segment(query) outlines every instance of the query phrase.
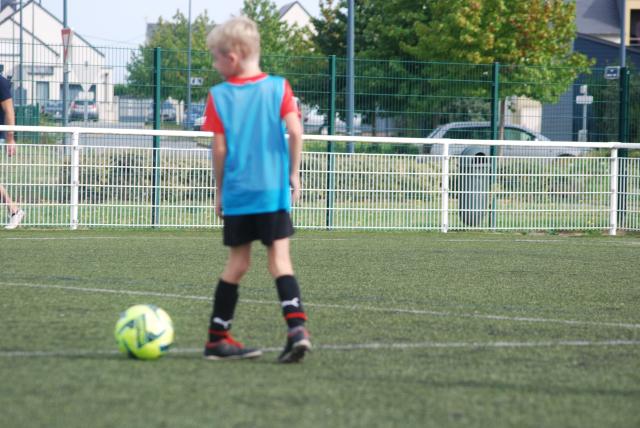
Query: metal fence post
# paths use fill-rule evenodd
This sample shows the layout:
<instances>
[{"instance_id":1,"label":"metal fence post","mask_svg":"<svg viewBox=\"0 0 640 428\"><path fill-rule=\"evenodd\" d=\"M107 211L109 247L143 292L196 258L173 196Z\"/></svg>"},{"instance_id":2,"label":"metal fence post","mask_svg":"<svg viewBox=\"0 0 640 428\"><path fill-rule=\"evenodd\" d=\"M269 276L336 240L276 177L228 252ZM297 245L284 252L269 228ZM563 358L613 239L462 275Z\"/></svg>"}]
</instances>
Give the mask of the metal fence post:
<instances>
[{"instance_id":1,"label":"metal fence post","mask_svg":"<svg viewBox=\"0 0 640 428\"><path fill-rule=\"evenodd\" d=\"M498 126L500 118L500 62L494 62L492 69L491 105L491 136L492 140L498 140L499 132ZM497 171L497 162L496 157L498 152L497 150L497 146L493 145L490 147L491 165L490 192L491 190L493 193L493 188L496 181ZM490 222L492 229L496 229L496 206L497 200L494 192L491 199Z\"/></svg>"},{"instance_id":2,"label":"metal fence post","mask_svg":"<svg viewBox=\"0 0 640 428\"><path fill-rule=\"evenodd\" d=\"M79 189L80 148L79 143L79 132L75 131L72 135L71 166L71 187L70 202L71 206L70 219L70 226L71 230L76 230L78 227L78 221Z\"/></svg>"},{"instance_id":3,"label":"metal fence post","mask_svg":"<svg viewBox=\"0 0 640 428\"><path fill-rule=\"evenodd\" d=\"M449 224L448 223L449 212L448 208L449 196L449 143L445 142L443 145L442 172L442 197L441 206L442 214L441 225L441 230L443 233L447 233Z\"/></svg>"},{"instance_id":4,"label":"metal fence post","mask_svg":"<svg viewBox=\"0 0 640 428\"><path fill-rule=\"evenodd\" d=\"M327 229L331 229L333 224L333 205L335 181L334 173L335 155L333 154L334 148L334 143L330 140L327 144L327 185L326 216L326 225ZM329 58L330 94L328 117L328 135L334 135L335 131L336 90L336 56L332 54Z\"/></svg>"},{"instance_id":5,"label":"metal fence post","mask_svg":"<svg viewBox=\"0 0 640 428\"><path fill-rule=\"evenodd\" d=\"M627 143L629 139L629 84L630 70L626 67L620 68L619 93L619 141L622 143ZM624 159L628 158L628 149L620 149L619 152L620 163L617 187L618 194L617 211L617 221L618 225L624 225L627 201L626 195L627 191L627 163Z\"/></svg>"},{"instance_id":6,"label":"metal fence post","mask_svg":"<svg viewBox=\"0 0 640 428\"><path fill-rule=\"evenodd\" d=\"M152 224L156 227L159 223L160 189L160 136L153 136L152 180ZM161 80L162 68L161 63L162 59L161 48L157 47L154 50L154 98L153 104L154 122L154 129L157 130L161 128Z\"/></svg>"},{"instance_id":7,"label":"metal fence post","mask_svg":"<svg viewBox=\"0 0 640 428\"><path fill-rule=\"evenodd\" d=\"M498 140L499 131L498 127L499 121L499 114L500 92L499 88L500 80L499 76L500 72L500 63L494 62L492 66L491 102L491 115L490 119L491 125L491 140ZM496 148L492 145L491 150L491 156L495 156L495 152Z\"/></svg>"},{"instance_id":8,"label":"metal fence post","mask_svg":"<svg viewBox=\"0 0 640 428\"><path fill-rule=\"evenodd\" d=\"M618 210L618 191L619 169L619 164L618 149L614 147L611 151L610 162L610 224L609 235L616 236L617 230L619 213Z\"/></svg>"}]
</instances>

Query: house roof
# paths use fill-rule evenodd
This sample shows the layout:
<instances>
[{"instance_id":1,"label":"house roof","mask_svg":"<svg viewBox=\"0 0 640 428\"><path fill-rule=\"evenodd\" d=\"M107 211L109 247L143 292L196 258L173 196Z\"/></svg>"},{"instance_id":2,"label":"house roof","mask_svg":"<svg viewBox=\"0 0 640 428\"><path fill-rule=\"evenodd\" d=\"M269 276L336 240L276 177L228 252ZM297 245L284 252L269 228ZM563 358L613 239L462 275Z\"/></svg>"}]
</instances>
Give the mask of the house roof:
<instances>
[{"instance_id":1,"label":"house roof","mask_svg":"<svg viewBox=\"0 0 640 428\"><path fill-rule=\"evenodd\" d=\"M307 15L311 16L307 10L297 1L293 1L293 2L283 5L279 10L279 17L281 18L293 7L297 4Z\"/></svg>"},{"instance_id":2,"label":"house roof","mask_svg":"<svg viewBox=\"0 0 640 428\"><path fill-rule=\"evenodd\" d=\"M35 34L31 32L28 28L23 28L23 31L28 35L38 42L46 49L54 55L58 57L60 56L59 52L58 52L50 47L46 42L41 39ZM14 19L9 18L15 25L20 26L19 22L14 20Z\"/></svg>"},{"instance_id":3,"label":"house roof","mask_svg":"<svg viewBox=\"0 0 640 428\"><path fill-rule=\"evenodd\" d=\"M38 6L39 8L50 16L59 23L62 28L65 24L48 10L41 5L43 4L33 1L35 0L30 0L21 7L25 8L31 3ZM0 26L6 22L10 21L15 24L19 25L19 21L15 21L18 17L20 12L20 8L14 5L11 7L17 7L13 12L1 21L0 22ZM103 57L106 55L103 53L84 38L81 35L74 32L74 37L77 37L85 43L98 54Z\"/></svg>"},{"instance_id":4,"label":"house roof","mask_svg":"<svg viewBox=\"0 0 640 428\"><path fill-rule=\"evenodd\" d=\"M582 39L605 46L611 47L616 49L616 52L620 47L619 43L612 42L592 35L578 32L575 37ZM640 47L633 45L627 45L625 49L627 53L631 53L640 55Z\"/></svg>"},{"instance_id":5,"label":"house roof","mask_svg":"<svg viewBox=\"0 0 640 428\"><path fill-rule=\"evenodd\" d=\"M576 2L576 23L578 32L585 34L613 34L617 35L620 30L620 12L622 0L580 0Z\"/></svg>"}]
</instances>

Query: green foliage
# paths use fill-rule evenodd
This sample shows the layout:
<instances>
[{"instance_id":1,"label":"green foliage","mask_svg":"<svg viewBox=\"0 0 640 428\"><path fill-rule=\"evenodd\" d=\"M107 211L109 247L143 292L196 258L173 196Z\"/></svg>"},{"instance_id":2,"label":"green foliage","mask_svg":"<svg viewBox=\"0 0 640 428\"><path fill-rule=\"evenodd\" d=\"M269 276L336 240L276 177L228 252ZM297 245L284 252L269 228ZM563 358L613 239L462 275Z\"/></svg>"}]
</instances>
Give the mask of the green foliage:
<instances>
[{"instance_id":1,"label":"green foliage","mask_svg":"<svg viewBox=\"0 0 640 428\"><path fill-rule=\"evenodd\" d=\"M127 67L129 74L127 84L117 88L118 95L153 97L154 67L154 48L162 48L162 73L161 82L163 98L171 97L178 100L186 100L188 68L188 20L179 10L170 21L160 19L151 38L133 56ZM261 36L261 48L264 56L274 55L293 56L307 54L311 48L310 36L308 30L290 26L279 20L278 10L272 0L245 0L243 14L254 20L258 25ZM214 71L211 65L212 59L206 48L206 35L216 24L209 19L206 11L192 21L192 39L191 76L204 77L203 87L192 87L192 99L202 101L206 98L207 88L221 81L221 77ZM273 68L268 58L263 60L265 67L275 74L278 70Z\"/></svg>"},{"instance_id":2,"label":"green foliage","mask_svg":"<svg viewBox=\"0 0 640 428\"><path fill-rule=\"evenodd\" d=\"M160 18L150 39L133 54L130 63L126 66L129 74L127 84L122 87L118 88L119 95L140 96L149 98L153 96L154 66L154 48L162 48L162 75L161 84L163 89L162 98L170 97L180 100L185 100L187 87L188 41L188 20L179 10L174 16L172 21L165 21ZM196 88L196 93L191 95L193 99L205 99L207 85L213 84L215 77L211 67L211 59L206 53L206 35L213 25L205 11L192 22L192 76L201 76L205 78L205 84L203 88Z\"/></svg>"},{"instance_id":3,"label":"green foliage","mask_svg":"<svg viewBox=\"0 0 640 428\"><path fill-rule=\"evenodd\" d=\"M524 96L543 102L555 103L581 72L586 72L592 63L587 57L572 50L572 44L575 37L575 2L560 0L511 1L507 0L452 0L450 2L430 2L431 20L427 23L417 22L414 27L418 38L417 43L401 42L401 49L416 59L457 61L466 63L487 64L498 62L504 65L501 76L501 97Z\"/></svg>"},{"instance_id":4,"label":"green foliage","mask_svg":"<svg viewBox=\"0 0 640 428\"><path fill-rule=\"evenodd\" d=\"M620 80L601 80L591 79L584 82L588 85L590 94L594 97L594 103L589 107L593 109L590 114L592 123L590 127L589 139L593 141L619 141L619 117L620 95ZM630 70L629 89L629 142L640 143L640 101L640 73L631 61L628 66ZM601 78L604 71L599 68L595 73Z\"/></svg>"},{"instance_id":5,"label":"green foliage","mask_svg":"<svg viewBox=\"0 0 640 428\"><path fill-rule=\"evenodd\" d=\"M250 18L257 23L259 29L261 40L261 52L263 56L296 56L307 55L312 48L312 44L310 40L311 32L307 29L302 29L296 26L290 26L285 22L280 20L278 9L272 0L245 0L242 14Z\"/></svg>"},{"instance_id":6,"label":"green foliage","mask_svg":"<svg viewBox=\"0 0 640 428\"><path fill-rule=\"evenodd\" d=\"M402 135L423 136L436 125L457 120L488 120L491 83L491 62L503 63L501 71L501 97L524 96L543 102L555 103L580 73L586 73L591 62L583 55L572 51L572 43L575 36L575 3L561 0L512 1L508 0L455 0L451 1L363 0L356 2L355 54L358 59L375 58L387 61L361 63L356 68L357 83L356 104L368 117L369 122L375 125L376 116L394 117L399 127L406 130ZM321 0L320 17L312 21L318 31L313 40L319 53L346 56L347 0ZM343 68L338 73L338 94L344 94L346 85ZM443 61L447 64L418 64L414 61ZM338 95L337 102L339 111L344 105L344 95Z\"/></svg>"}]
</instances>

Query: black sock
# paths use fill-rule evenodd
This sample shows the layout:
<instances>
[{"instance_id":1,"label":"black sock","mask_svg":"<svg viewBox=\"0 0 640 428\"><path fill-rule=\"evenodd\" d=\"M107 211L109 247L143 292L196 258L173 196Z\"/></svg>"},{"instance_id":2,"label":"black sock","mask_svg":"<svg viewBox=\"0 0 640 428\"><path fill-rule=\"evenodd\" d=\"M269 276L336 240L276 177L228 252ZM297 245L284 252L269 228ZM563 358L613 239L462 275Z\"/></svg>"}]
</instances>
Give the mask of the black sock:
<instances>
[{"instance_id":1,"label":"black sock","mask_svg":"<svg viewBox=\"0 0 640 428\"><path fill-rule=\"evenodd\" d=\"M301 298L299 286L295 277L291 275L279 276L275 281L278 294L281 304L283 317L284 317L289 329L304 325L307 318L303 308Z\"/></svg>"},{"instance_id":2,"label":"black sock","mask_svg":"<svg viewBox=\"0 0 640 428\"><path fill-rule=\"evenodd\" d=\"M226 282L220 279L215 292L213 306L213 312L210 319L209 332L209 341L213 342L227 337L230 329L235 309L238 299L238 285Z\"/></svg>"}]
</instances>

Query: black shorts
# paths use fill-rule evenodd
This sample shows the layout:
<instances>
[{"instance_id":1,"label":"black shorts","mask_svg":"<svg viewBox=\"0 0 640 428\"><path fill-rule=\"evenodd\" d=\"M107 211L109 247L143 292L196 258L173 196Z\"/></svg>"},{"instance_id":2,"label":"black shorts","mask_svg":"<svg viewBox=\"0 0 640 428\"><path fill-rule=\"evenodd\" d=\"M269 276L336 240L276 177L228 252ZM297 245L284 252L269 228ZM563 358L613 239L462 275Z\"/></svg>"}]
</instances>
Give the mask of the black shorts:
<instances>
[{"instance_id":1,"label":"black shorts","mask_svg":"<svg viewBox=\"0 0 640 428\"><path fill-rule=\"evenodd\" d=\"M223 245L232 247L246 244L258 239L266 246L271 246L275 240L286 238L293 235L294 231L290 215L286 210L274 212L257 214L241 215L225 215L223 219Z\"/></svg>"}]
</instances>

